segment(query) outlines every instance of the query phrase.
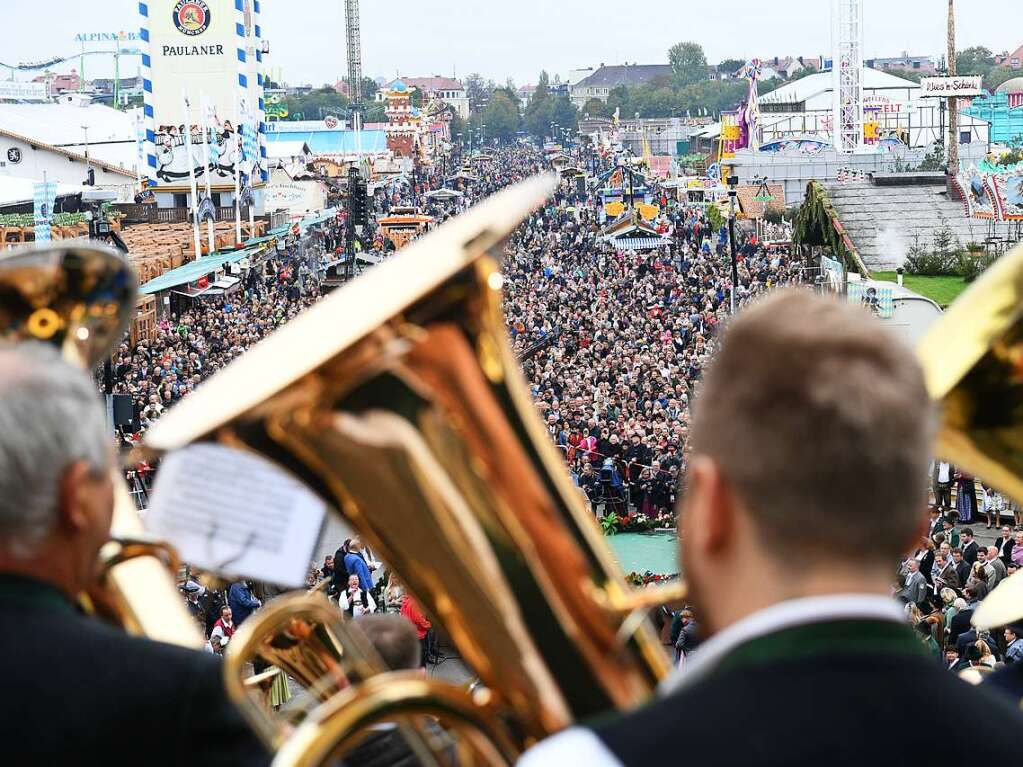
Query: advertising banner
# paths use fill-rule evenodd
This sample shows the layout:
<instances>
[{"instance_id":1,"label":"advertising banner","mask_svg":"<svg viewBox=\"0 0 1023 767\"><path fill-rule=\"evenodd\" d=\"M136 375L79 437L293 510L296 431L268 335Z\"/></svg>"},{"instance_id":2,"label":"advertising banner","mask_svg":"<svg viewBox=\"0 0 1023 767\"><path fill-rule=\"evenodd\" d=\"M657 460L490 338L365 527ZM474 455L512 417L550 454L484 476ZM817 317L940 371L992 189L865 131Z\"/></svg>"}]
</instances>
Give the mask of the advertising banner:
<instances>
[{"instance_id":1,"label":"advertising banner","mask_svg":"<svg viewBox=\"0 0 1023 767\"><path fill-rule=\"evenodd\" d=\"M57 182L39 182L34 185L34 218L35 242L46 242L51 240L51 224L57 189Z\"/></svg>"},{"instance_id":2,"label":"advertising banner","mask_svg":"<svg viewBox=\"0 0 1023 767\"><path fill-rule=\"evenodd\" d=\"M158 186L187 186L190 164L196 174L205 174L205 165L197 160L196 146L188 151L186 136L195 144L201 144L205 132L211 155L209 166L212 185L233 188L235 164L241 162L241 175L257 184L263 179L259 134L262 79L258 65L256 28L252 0L152 0L140 4L143 38L149 54L144 57L149 174ZM182 112L183 97L196 109L189 119ZM243 153L236 151L235 133L243 135ZM199 106L207 105L199 119Z\"/></svg>"}]
</instances>

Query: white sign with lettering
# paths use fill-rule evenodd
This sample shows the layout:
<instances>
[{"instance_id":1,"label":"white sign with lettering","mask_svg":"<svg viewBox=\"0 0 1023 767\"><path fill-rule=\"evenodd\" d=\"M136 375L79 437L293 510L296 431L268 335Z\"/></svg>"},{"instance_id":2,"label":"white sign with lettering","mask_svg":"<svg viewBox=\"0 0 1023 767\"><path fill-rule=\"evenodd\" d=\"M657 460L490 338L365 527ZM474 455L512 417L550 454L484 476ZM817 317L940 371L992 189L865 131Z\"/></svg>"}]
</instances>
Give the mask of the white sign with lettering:
<instances>
[{"instance_id":1,"label":"white sign with lettering","mask_svg":"<svg viewBox=\"0 0 1023 767\"><path fill-rule=\"evenodd\" d=\"M9 81L0 81L0 100L7 99L11 100L32 101L45 101L49 100L47 89L45 83L32 83Z\"/></svg>"},{"instance_id":2,"label":"white sign with lettering","mask_svg":"<svg viewBox=\"0 0 1023 767\"><path fill-rule=\"evenodd\" d=\"M927 98L945 98L978 96L984 93L981 76L953 76L951 77L929 77L921 79L921 96Z\"/></svg>"}]
</instances>

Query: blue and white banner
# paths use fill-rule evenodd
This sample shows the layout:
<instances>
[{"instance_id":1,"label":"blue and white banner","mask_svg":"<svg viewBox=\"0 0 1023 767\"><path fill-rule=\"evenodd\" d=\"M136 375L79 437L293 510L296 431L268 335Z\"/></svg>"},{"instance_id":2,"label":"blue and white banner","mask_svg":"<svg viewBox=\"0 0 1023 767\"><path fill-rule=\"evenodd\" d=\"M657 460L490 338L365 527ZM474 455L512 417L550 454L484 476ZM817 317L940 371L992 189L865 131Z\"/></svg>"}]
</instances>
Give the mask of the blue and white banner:
<instances>
[{"instance_id":1,"label":"blue and white banner","mask_svg":"<svg viewBox=\"0 0 1023 767\"><path fill-rule=\"evenodd\" d=\"M873 283L849 282L847 292L847 296L850 303L862 305L880 319L890 319L893 315L893 289L889 287L883 287Z\"/></svg>"},{"instance_id":2,"label":"blue and white banner","mask_svg":"<svg viewBox=\"0 0 1023 767\"><path fill-rule=\"evenodd\" d=\"M51 223L57 191L57 182L39 182L34 185L34 214L35 236L36 242L47 242L51 240Z\"/></svg>"}]
</instances>

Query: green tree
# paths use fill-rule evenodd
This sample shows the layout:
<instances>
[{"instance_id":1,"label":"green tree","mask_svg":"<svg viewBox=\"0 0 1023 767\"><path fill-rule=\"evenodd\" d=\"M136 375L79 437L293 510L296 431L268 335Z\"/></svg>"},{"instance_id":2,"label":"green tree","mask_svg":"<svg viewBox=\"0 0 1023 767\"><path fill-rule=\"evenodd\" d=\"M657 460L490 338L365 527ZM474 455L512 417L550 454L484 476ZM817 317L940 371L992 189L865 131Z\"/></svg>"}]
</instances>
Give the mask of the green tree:
<instances>
[{"instance_id":1,"label":"green tree","mask_svg":"<svg viewBox=\"0 0 1023 767\"><path fill-rule=\"evenodd\" d=\"M464 84L471 111L476 112L481 111L490 97L494 89L494 82L486 80L478 73L472 73L466 77Z\"/></svg>"},{"instance_id":2,"label":"green tree","mask_svg":"<svg viewBox=\"0 0 1023 767\"><path fill-rule=\"evenodd\" d=\"M384 103L374 101L364 105L363 119L363 123L371 123L369 122L379 123L387 121L386 112L386 108Z\"/></svg>"},{"instance_id":3,"label":"green tree","mask_svg":"<svg viewBox=\"0 0 1023 767\"><path fill-rule=\"evenodd\" d=\"M733 58L721 60L717 67L718 72L730 75L734 75L745 66L745 61L741 59Z\"/></svg>"},{"instance_id":4,"label":"green tree","mask_svg":"<svg viewBox=\"0 0 1023 767\"><path fill-rule=\"evenodd\" d=\"M698 43L686 41L675 44L668 50L668 57L675 77L680 86L684 86L706 78L708 69L707 60L702 47Z\"/></svg>"},{"instance_id":5,"label":"green tree","mask_svg":"<svg viewBox=\"0 0 1023 767\"><path fill-rule=\"evenodd\" d=\"M350 103L347 97L336 92L333 87L327 85L303 95L288 96L286 100L289 112L289 119L299 119L299 114L305 119L312 120L323 119L328 115L343 116L348 109Z\"/></svg>"},{"instance_id":6,"label":"green tree","mask_svg":"<svg viewBox=\"0 0 1023 767\"><path fill-rule=\"evenodd\" d=\"M377 85L376 81L368 77L363 77L361 81L361 87L363 102L372 102L379 90L379 86Z\"/></svg>"},{"instance_id":7,"label":"green tree","mask_svg":"<svg viewBox=\"0 0 1023 767\"><path fill-rule=\"evenodd\" d=\"M550 90L549 77L546 71L541 71L538 83L525 110L524 119L525 129L536 138L541 139L550 134L551 123L554 119L553 114L554 105Z\"/></svg>"},{"instance_id":8,"label":"green tree","mask_svg":"<svg viewBox=\"0 0 1023 767\"><path fill-rule=\"evenodd\" d=\"M485 135L489 138L496 138L504 142L510 141L519 129L520 117L518 107L517 97L504 88L499 88L494 90L482 114L486 128Z\"/></svg>"},{"instance_id":9,"label":"green tree","mask_svg":"<svg viewBox=\"0 0 1023 767\"><path fill-rule=\"evenodd\" d=\"M987 75L994 66L994 54L987 48L983 46L975 46L963 50L957 53L956 60L957 74L962 76L971 75Z\"/></svg>"},{"instance_id":10,"label":"green tree","mask_svg":"<svg viewBox=\"0 0 1023 767\"><path fill-rule=\"evenodd\" d=\"M581 113L590 117L609 117L611 112L603 101L597 98L591 98L585 102Z\"/></svg>"},{"instance_id":11,"label":"green tree","mask_svg":"<svg viewBox=\"0 0 1023 767\"><path fill-rule=\"evenodd\" d=\"M993 91L1000 85L1010 79L1019 75L1019 71L1003 66L998 66L991 69L984 78L983 84L986 89Z\"/></svg>"},{"instance_id":12,"label":"green tree","mask_svg":"<svg viewBox=\"0 0 1023 767\"><path fill-rule=\"evenodd\" d=\"M559 96L553 98L552 111L552 116L553 122L557 123L559 127L573 132L577 131L579 112L567 96Z\"/></svg>"},{"instance_id":13,"label":"green tree","mask_svg":"<svg viewBox=\"0 0 1023 767\"><path fill-rule=\"evenodd\" d=\"M632 89L624 85L619 85L610 90L607 102L608 115L613 115L616 109L619 111L619 115L622 120L631 117L635 111L632 93Z\"/></svg>"}]
</instances>

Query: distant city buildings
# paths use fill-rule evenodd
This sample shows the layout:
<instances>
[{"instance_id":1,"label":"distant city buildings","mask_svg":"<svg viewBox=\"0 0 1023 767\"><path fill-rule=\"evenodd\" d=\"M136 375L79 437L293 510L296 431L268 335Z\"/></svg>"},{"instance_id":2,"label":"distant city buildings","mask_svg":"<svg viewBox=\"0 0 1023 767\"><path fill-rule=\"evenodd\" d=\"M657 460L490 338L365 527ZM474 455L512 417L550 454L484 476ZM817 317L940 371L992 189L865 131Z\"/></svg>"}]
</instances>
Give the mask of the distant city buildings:
<instances>
[{"instance_id":1,"label":"distant city buildings","mask_svg":"<svg viewBox=\"0 0 1023 767\"><path fill-rule=\"evenodd\" d=\"M1011 52L1006 52L995 56L994 62L996 66L1002 66L1016 70L1023 68L1023 45Z\"/></svg>"}]
</instances>

